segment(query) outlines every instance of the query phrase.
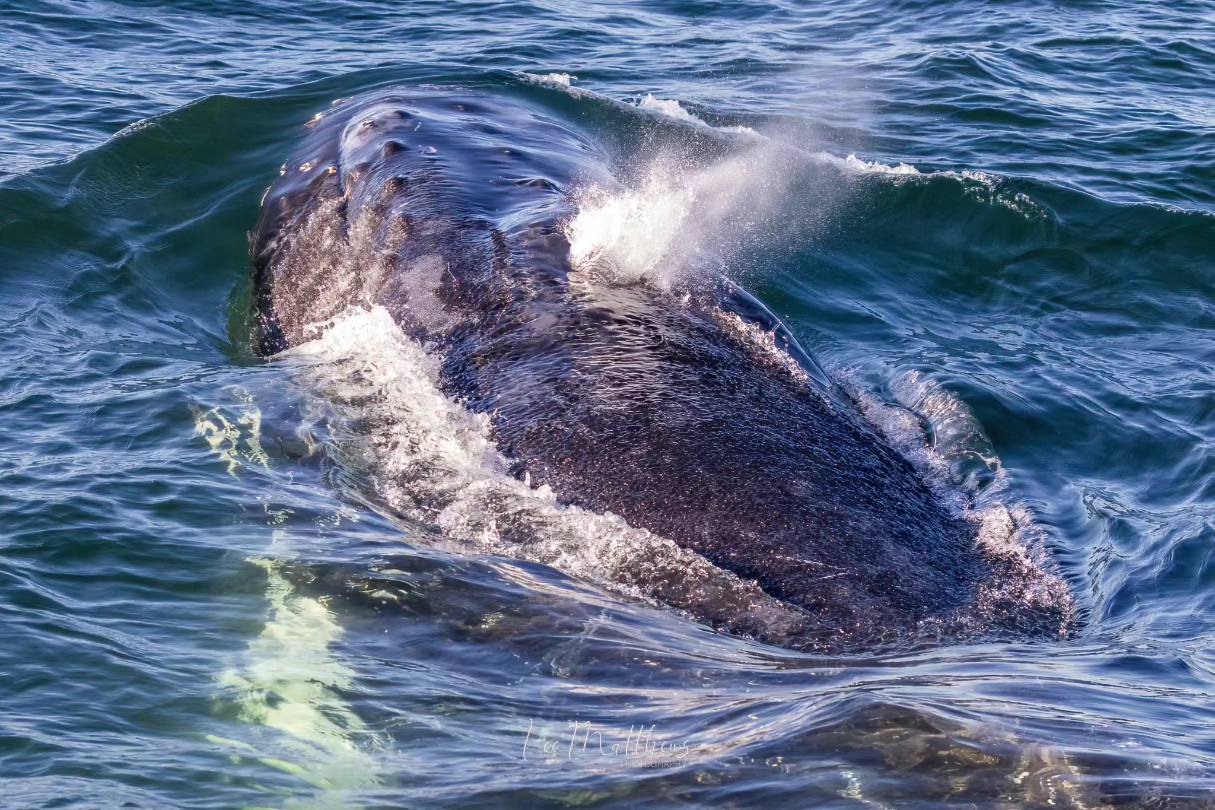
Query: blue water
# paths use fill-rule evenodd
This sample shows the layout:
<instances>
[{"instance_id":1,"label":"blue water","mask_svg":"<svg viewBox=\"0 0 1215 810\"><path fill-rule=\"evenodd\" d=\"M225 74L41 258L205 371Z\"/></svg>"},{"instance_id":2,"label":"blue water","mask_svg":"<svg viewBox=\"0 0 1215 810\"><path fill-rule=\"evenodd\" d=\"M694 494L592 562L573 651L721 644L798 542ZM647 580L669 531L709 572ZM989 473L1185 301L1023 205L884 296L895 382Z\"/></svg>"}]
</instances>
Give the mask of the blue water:
<instances>
[{"instance_id":1,"label":"blue water","mask_svg":"<svg viewBox=\"0 0 1215 810\"><path fill-rule=\"evenodd\" d=\"M1208 3L840 3L832 5L666 2L642 3L64 3L0 3L0 610L0 804L15 807L513 806L1017 807L1205 807L1215 803L1215 106L1215 8ZM951 488L998 498L1032 516L1038 549L1069 586L1082 615L1074 638L930 646L874 656L816 657L712 632L687 618L543 564L447 548L434 529L381 507L348 462L323 397L250 351L248 238L262 197L313 115L365 89L425 83L459 85L542 106L613 154L621 179L643 175L674 126L768 139L808 157L809 180L787 185L729 256L732 269L875 414L903 414Z\"/></svg>"}]
</instances>

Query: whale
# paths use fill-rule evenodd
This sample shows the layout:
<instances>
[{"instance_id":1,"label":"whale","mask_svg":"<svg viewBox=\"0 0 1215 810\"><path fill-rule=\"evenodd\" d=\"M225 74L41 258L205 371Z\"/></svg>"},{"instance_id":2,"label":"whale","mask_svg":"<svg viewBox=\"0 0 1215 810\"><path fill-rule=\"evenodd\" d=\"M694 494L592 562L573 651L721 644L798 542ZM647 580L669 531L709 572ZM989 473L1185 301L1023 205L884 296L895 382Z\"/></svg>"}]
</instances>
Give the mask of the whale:
<instances>
[{"instance_id":1,"label":"whale","mask_svg":"<svg viewBox=\"0 0 1215 810\"><path fill-rule=\"evenodd\" d=\"M276 357L315 338L318 329L354 308L386 313L403 336L433 359L436 385L444 397L482 419L511 476L526 488L545 490L562 507L605 516L676 548L692 563L660 564L641 542L628 551L637 589L711 627L798 649L833 653L918 642L996 637L1061 638L1074 631L1075 611L1067 586L1042 559L1007 538L993 543L980 523L946 502L760 300L720 274L706 273L675 284L600 279L573 261L567 225L577 206L574 188L613 173L607 148L582 126L535 99L497 97L475 88L427 86L382 89L339 102L304 125L298 145L263 198L260 218L251 233L253 345L259 355ZM741 585L730 589L701 570L719 571Z\"/></svg>"}]
</instances>

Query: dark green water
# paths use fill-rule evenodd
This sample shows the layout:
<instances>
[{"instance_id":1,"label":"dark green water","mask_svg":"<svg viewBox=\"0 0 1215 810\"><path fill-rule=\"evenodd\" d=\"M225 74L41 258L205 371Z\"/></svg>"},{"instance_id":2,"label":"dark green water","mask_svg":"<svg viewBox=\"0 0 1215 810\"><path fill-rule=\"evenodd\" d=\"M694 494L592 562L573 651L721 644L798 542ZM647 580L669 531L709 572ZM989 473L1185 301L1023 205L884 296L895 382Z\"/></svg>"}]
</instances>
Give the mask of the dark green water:
<instances>
[{"instance_id":1,"label":"dark green water","mask_svg":"<svg viewBox=\"0 0 1215 810\"><path fill-rule=\"evenodd\" d=\"M1215 787L1215 62L1215 9L1208 3L837 4L822 8L753 3L557 4L206 3L0 3L0 611L0 805L15 807L465 806L1066 807L1212 806ZM435 530L373 507L330 431L327 405L284 367L249 353L247 236L267 188L310 117L336 99L379 86L456 83L546 106L570 126L615 149L621 177L644 172L672 127L747 127L804 156L805 182L787 184L730 253L732 270L785 320L820 362L888 419L926 429L898 434L958 491L1023 509L1082 611L1082 630L1067 641L940 646L874 657L816 658L725 636L543 565L437 547ZM570 749L570 734L591 730L606 746ZM524 75L575 74L574 90ZM644 219L646 244L660 238L667 219Z\"/></svg>"}]
</instances>

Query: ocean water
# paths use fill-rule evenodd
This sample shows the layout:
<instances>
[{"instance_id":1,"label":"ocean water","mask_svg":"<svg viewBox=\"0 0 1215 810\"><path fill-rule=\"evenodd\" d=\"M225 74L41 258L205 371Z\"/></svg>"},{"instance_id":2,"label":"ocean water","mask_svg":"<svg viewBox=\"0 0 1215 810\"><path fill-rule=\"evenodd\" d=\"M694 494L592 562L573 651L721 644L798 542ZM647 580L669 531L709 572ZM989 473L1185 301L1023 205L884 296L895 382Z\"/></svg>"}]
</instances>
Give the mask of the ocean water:
<instances>
[{"instance_id":1,"label":"ocean water","mask_svg":"<svg viewBox=\"0 0 1215 810\"><path fill-rule=\"evenodd\" d=\"M1215 6L1205 2L791 3L664 1L651 3L0 3L0 807L1215 807L1215 115ZM493 546L455 547L444 532L380 499L350 433L362 419L452 452L428 457L467 473L476 436L427 385L423 362L372 314L352 342L337 333L295 357L265 362L251 351L249 240L262 197L313 116L364 90L425 84L472 88L510 105L537 105L609 156L613 174L570 187L572 248L607 258L626 281L661 281L678 268L713 262L775 310L822 367L943 493L1004 508L1030 527L1014 538L1065 580L1078 606L1079 630L1058 640L925 645L870 655L814 656L713 632L687 617L610 588L593 576L601 554L618 553L606 515L578 529L597 542L538 559ZM709 132L725 146L713 159L680 151L688 136ZM335 375L351 359L388 376Z\"/></svg>"}]
</instances>

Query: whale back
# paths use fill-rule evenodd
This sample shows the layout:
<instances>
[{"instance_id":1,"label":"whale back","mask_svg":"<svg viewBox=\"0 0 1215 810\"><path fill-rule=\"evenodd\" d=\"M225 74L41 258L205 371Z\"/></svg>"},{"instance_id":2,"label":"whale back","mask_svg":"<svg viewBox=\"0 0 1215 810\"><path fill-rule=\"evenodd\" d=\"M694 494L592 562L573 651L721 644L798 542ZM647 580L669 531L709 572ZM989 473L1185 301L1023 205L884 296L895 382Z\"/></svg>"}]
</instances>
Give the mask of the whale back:
<instances>
[{"instance_id":1,"label":"whale back","mask_svg":"<svg viewBox=\"0 0 1215 810\"><path fill-rule=\"evenodd\" d=\"M804 624L799 646L836 649L932 634L1006 633L1060 635L1071 623L1071 604L1061 583L1019 556L994 554L979 541L977 525L943 504L908 461L892 449L838 393L774 315L729 283L703 278L666 290L647 283L611 284L573 268L561 222L570 215L568 191L582 179L607 176L604 157L589 140L541 109L523 103L503 105L470 91L424 90L376 95L343 104L313 123L300 152L268 193L252 245L259 349L267 355L308 340L310 327L352 306L383 306L407 335L430 347L439 363L438 384L446 395L485 417L515 476L551 489L562 503L597 513L612 513L750 581L797 612Z\"/></svg>"}]
</instances>

